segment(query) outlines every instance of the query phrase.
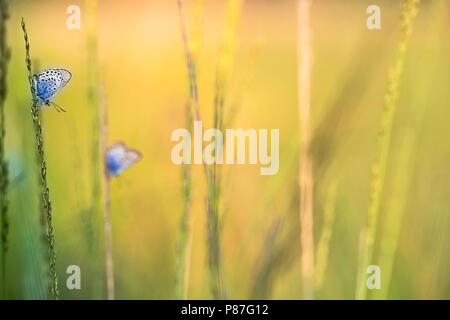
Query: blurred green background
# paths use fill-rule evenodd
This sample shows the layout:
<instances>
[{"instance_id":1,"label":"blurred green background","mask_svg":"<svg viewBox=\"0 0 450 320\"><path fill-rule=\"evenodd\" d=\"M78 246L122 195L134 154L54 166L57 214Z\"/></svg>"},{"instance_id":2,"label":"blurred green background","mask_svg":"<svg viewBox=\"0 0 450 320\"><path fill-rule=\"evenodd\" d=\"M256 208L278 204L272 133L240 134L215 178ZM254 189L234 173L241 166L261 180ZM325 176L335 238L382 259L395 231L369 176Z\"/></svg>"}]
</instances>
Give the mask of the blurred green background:
<instances>
[{"instance_id":1,"label":"blurred green background","mask_svg":"<svg viewBox=\"0 0 450 320\"><path fill-rule=\"evenodd\" d=\"M176 0L99 1L95 12L97 25L89 31L86 2L77 0L33 1L10 1L7 42L11 50L6 107L6 145L11 179L9 191L10 246L7 256L7 299L45 299L48 263L39 225L37 171L23 39L20 21L24 16L30 38L32 59L36 72L49 67L64 67L72 72L72 80L54 100L68 112L60 114L50 107L42 112L49 185L53 210L58 275L62 299L105 299L102 214L94 216L92 209L92 138L97 134L92 126L92 105L89 100L90 73L97 73L108 115L108 145L119 139L144 154L142 160L111 182L111 206L116 292L116 299L174 299L176 264L176 244L182 205L181 168L172 163L170 135L174 129L185 127L184 112L188 94L188 83ZM260 297L276 299L300 299L302 295L298 202L297 3L292 0L246 0L243 4L236 35L236 44L226 107L229 111L234 103L238 108L231 128L257 128L280 129L280 170L276 176L260 176L258 166L225 166L222 205L222 233L224 282L230 297L237 299ZM366 27L366 8L375 1L357 0L352 1L323 0L312 3L312 42L314 55L311 104L313 138L315 238L317 244L323 227L330 186L336 185L335 216L324 282L316 296L323 299L354 299L355 293L360 235L367 216L371 166L375 157L377 136L389 68L393 60L399 36L400 1L380 0L382 30L370 32ZM450 145L448 134L450 63L450 5L449 1L429 0L421 4L407 56L394 123L375 251L375 265L382 259L381 243L394 215L403 215L390 283L382 282L382 289L369 296L396 299L450 299L449 171ZM196 1L184 1L188 32L198 23L201 31L196 43L200 105L205 129L212 127L215 77L227 1L205 0L202 15L195 15ZM208 282L205 219L205 184L202 167L193 165L191 218L192 246L187 297L193 299L211 298ZM82 290L68 290L65 285L68 265L80 265L82 278ZM66 8L73 3L81 7L81 30L68 30ZM97 63L89 63L88 33L98 41Z\"/></svg>"}]
</instances>

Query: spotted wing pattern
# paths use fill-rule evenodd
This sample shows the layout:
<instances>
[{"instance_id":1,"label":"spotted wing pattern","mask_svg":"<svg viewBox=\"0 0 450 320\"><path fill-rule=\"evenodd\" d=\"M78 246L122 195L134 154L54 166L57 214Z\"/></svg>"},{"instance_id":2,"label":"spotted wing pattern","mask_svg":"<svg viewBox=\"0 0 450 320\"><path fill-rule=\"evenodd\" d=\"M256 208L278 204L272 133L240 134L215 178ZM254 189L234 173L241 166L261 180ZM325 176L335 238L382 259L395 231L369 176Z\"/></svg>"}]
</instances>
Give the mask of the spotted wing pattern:
<instances>
[{"instance_id":1,"label":"spotted wing pattern","mask_svg":"<svg viewBox=\"0 0 450 320\"><path fill-rule=\"evenodd\" d=\"M35 94L38 100L42 104L48 104L48 101L58 93L70 80L72 76L70 72L64 69L48 69L37 75L34 75L34 84Z\"/></svg>"}]
</instances>

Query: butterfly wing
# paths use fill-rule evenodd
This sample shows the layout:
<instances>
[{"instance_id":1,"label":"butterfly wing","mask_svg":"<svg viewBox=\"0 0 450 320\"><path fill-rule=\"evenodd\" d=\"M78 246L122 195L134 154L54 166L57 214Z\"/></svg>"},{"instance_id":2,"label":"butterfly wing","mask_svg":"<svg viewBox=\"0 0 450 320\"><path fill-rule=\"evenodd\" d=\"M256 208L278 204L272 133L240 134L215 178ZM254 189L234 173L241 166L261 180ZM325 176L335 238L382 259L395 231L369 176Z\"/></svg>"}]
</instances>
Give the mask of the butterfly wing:
<instances>
[{"instance_id":1,"label":"butterfly wing","mask_svg":"<svg viewBox=\"0 0 450 320\"><path fill-rule=\"evenodd\" d=\"M141 158L141 154L136 150L127 150L123 163L124 169L128 168L129 167L135 163Z\"/></svg>"},{"instance_id":2,"label":"butterfly wing","mask_svg":"<svg viewBox=\"0 0 450 320\"><path fill-rule=\"evenodd\" d=\"M34 80L35 92L37 97L41 103L45 103L54 96L70 81L71 77L71 73L64 69L48 69L37 75L34 76Z\"/></svg>"},{"instance_id":3,"label":"butterfly wing","mask_svg":"<svg viewBox=\"0 0 450 320\"><path fill-rule=\"evenodd\" d=\"M140 159L141 155L137 150L128 149L122 142L115 142L107 151L106 156L106 160L107 170L110 175L116 176L122 172L133 164Z\"/></svg>"},{"instance_id":4,"label":"butterfly wing","mask_svg":"<svg viewBox=\"0 0 450 320\"><path fill-rule=\"evenodd\" d=\"M106 155L106 162L107 170L109 174L115 176L122 172L124 170L122 164L124 157L125 159L126 152L126 148L124 144L119 142L114 144L107 150Z\"/></svg>"}]
</instances>

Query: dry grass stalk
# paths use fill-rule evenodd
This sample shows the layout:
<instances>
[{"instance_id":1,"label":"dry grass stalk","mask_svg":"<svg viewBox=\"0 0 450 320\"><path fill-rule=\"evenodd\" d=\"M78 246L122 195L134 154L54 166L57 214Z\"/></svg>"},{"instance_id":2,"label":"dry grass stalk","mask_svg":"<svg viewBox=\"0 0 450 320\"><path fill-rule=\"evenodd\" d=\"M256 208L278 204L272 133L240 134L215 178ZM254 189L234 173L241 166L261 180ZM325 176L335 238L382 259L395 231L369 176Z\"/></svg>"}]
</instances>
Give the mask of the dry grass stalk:
<instances>
[{"instance_id":1,"label":"dry grass stalk","mask_svg":"<svg viewBox=\"0 0 450 320\"><path fill-rule=\"evenodd\" d=\"M312 53L311 42L311 29L310 20L311 0L298 0L298 86L300 138L299 175L300 199L301 242L302 254L302 274L303 296L306 299L314 299L314 245L313 222L313 203L314 197L313 192L314 184L312 159L310 154L311 134L310 104L311 86Z\"/></svg>"},{"instance_id":2,"label":"dry grass stalk","mask_svg":"<svg viewBox=\"0 0 450 320\"><path fill-rule=\"evenodd\" d=\"M114 300L115 298L114 264L113 253L112 227L111 216L110 182L110 177L107 171L106 164L107 142L108 131L106 99L102 88L101 86L99 91L100 101L100 107L101 111L100 118L100 145L103 173L103 186L104 214L105 254L106 268L106 278L107 300Z\"/></svg>"}]
</instances>

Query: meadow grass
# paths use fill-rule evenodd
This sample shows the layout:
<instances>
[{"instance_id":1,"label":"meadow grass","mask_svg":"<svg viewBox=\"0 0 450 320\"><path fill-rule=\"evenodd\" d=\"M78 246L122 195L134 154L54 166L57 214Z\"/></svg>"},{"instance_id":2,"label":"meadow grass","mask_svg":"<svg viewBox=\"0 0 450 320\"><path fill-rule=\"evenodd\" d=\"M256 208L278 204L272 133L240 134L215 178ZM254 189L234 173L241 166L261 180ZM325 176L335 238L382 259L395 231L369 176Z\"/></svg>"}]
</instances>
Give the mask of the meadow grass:
<instances>
[{"instance_id":1,"label":"meadow grass","mask_svg":"<svg viewBox=\"0 0 450 320\"><path fill-rule=\"evenodd\" d=\"M318 189L324 188L325 192L322 223L320 227L320 234L316 248L315 255L315 291L317 298L321 298L326 292L324 290L325 280L329 275L329 258L331 250L332 238L334 231L337 211L338 182L341 177L333 177L329 179L328 186L325 182L332 166L332 161L337 157L339 144L338 143L340 134L345 126L351 126L354 116L357 112L358 101L362 98L362 94L368 89L368 79L375 76L375 71L378 65L374 62L367 65L367 61L362 61L357 57L370 55L370 48L363 46L353 54L348 66L344 68L344 75L340 80L342 84L342 88L334 98L329 103L329 109L317 126L311 142L311 154L314 165L314 176L316 181L320 181ZM361 68L365 68L365 74L360 72Z\"/></svg>"},{"instance_id":2,"label":"meadow grass","mask_svg":"<svg viewBox=\"0 0 450 320\"><path fill-rule=\"evenodd\" d=\"M300 237L298 232L299 226L299 222L297 213L299 205L298 190L298 181L285 177L279 181L290 185L289 189L291 193L290 200L283 215L276 216L267 229L263 243L260 252L255 261L252 273L253 277L250 289L250 299L271 299L274 292L274 287L279 277L288 272L298 260L300 252L299 241ZM298 160L290 165L293 171L298 164ZM294 151L297 147L297 143L293 149Z\"/></svg>"},{"instance_id":3,"label":"meadow grass","mask_svg":"<svg viewBox=\"0 0 450 320\"><path fill-rule=\"evenodd\" d=\"M223 276L221 237L220 204L222 181L222 169L218 168L217 164L213 164L211 168L204 164L203 167L205 175L207 189L206 202L207 245L208 251L208 267L210 279L210 287L211 293L214 299L223 299L227 297ZM233 53L235 44L236 26L241 12L242 0L229 0L227 3L226 20L224 29L222 46L217 65L216 74L213 123L215 128L222 130L224 121L224 111L225 99L227 91L227 83L232 62ZM201 119L199 108L196 67L191 48L189 44L185 23L183 2L178 0L178 4L182 38L184 46L186 63L188 71L189 87L190 96L189 103L195 120L200 121ZM218 148L216 144L216 153Z\"/></svg>"},{"instance_id":4,"label":"meadow grass","mask_svg":"<svg viewBox=\"0 0 450 320\"><path fill-rule=\"evenodd\" d=\"M218 223L219 217L217 213L218 207L217 197L215 197L216 188L211 186L212 181L209 169L204 162L203 167L205 175L207 187L206 207L207 223L208 268L210 277L210 287L212 295L214 299L222 299L224 295L221 261L220 260L220 244L219 227ZM178 4L182 39L184 47L187 70L188 70L189 96L189 100L188 104L195 120L201 122L201 118L199 109L198 88L195 62L189 44L185 22L183 0L178 0ZM178 261L184 257L179 256ZM182 255L182 250L177 253Z\"/></svg>"},{"instance_id":5,"label":"meadow grass","mask_svg":"<svg viewBox=\"0 0 450 320\"><path fill-rule=\"evenodd\" d=\"M397 251L398 241L400 234L403 216L407 203L409 186L412 178L412 168L414 161L412 156L415 145L415 136L412 130L404 133L401 147L400 147L398 159L396 159L396 170L392 179L393 181L392 194L395 195L395 200L387 212L383 222L383 235L380 240L380 255L378 264L382 270L383 284L382 290L378 290L375 292L377 299L387 299L392 276L394 262Z\"/></svg>"},{"instance_id":6,"label":"meadow grass","mask_svg":"<svg viewBox=\"0 0 450 320\"><path fill-rule=\"evenodd\" d=\"M42 133L41 116L38 102L36 98L33 82L32 68L30 54L30 47L27 30L23 17L21 23L24 36L26 55L25 61L28 72L28 78L32 100L31 107L31 113L33 124L37 155L37 160L39 168L40 183L39 198L41 218L42 227L45 233L48 249L50 282L49 285L49 292L54 299L59 299L58 279L56 271L56 254L54 232L52 210L50 198L50 192L47 180L47 165L45 160L44 141Z\"/></svg>"},{"instance_id":7,"label":"meadow grass","mask_svg":"<svg viewBox=\"0 0 450 320\"><path fill-rule=\"evenodd\" d=\"M419 11L420 0L403 0L400 24L400 37L394 62L389 71L387 89L384 100L384 107L382 112L377 144L376 158L372 167L370 189L368 212L366 225L362 231L362 240L361 255L359 261L355 299L366 299L367 295L365 276L366 269L373 261L373 255L375 239L377 233L377 229L381 200L383 196L383 189L385 182L386 170L391 142L391 136L392 130L399 92L400 83L404 70L405 58L415 19Z\"/></svg>"},{"instance_id":8,"label":"meadow grass","mask_svg":"<svg viewBox=\"0 0 450 320\"><path fill-rule=\"evenodd\" d=\"M110 183L110 177L107 171L106 164L106 158L108 135L108 119L105 94L102 88L100 91L100 104L101 108L100 119L100 152L103 166L101 166L103 174L103 182L101 187L103 188L104 214L105 257L106 267L106 278L107 300L115 300L114 264L112 231L111 210Z\"/></svg>"},{"instance_id":9,"label":"meadow grass","mask_svg":"<svg viewBox=\"0 0 450 320\"><path fill-rule=\"evenodd\" d=\"M38 165L36 157L33 122L29 120L30 112L28 107L29 99L27 92L28 81L23 77L23 60L22 55L12 55L10 73L13 79L20 79L19 100L11 100L9 109L8 133L13 128L21 128L19 133L6 135L9 141L18 138L18 152L20 159L16 158L13 146L9 160L10 182L8 194L8 209L10 221L10 229L7 265L8 274L7 289L9 299L26 299L41 300L49 298L49 282L48 243L46 239L45 226L42 225L42 216L40 212L38 195L40 188L39 184ZM19 51L23 46L22 38L10 37L17 42L11 42L11 50ZM8 98L12 98L15 86L10 84ZM35 74L38 69L34 58L32 65ZM18 21L11 15L12 20ZM20 286L16 285L20 282Z\"/></svg>"},{"instance_id":10,"label":"meadow grass","mask_svg":"<svg viewBox=\"0 0 450 320\"><path fill-rule=\"evenodd\" d=\"M182 164L182 210L179 225L179 230L177 242L176 263L176 274L175 299L187 299L189 276L191 249L191 244L193 233L191 228L192 218L190 214L192 187L192 171L191 166L187 164ZM197 65L198 59L198 52L201 45L203 27L203 23L204 0L196 0L194 4L194 22L192 36L189 42L190 53L195 65ZM193 125L193 119L190 97L186 103L185 112L185 127L190 133Z\"/></svg>"},{"instance_id":11,"label":"meadow grass","mask_svg":"<svg viewBox=\"0 0 450 320\"><path fill-rule=\"evenodd\" d=\"M300 207L302 262L302 275L303 297L306 299L314 299L314 293L314 219L313 215L314 209L314 188L313 167L312 158L310 153L311 135L311 124L310 115L311 103L310 99L311 93L311 79L312 59L310 15L311 7L311 0L298 0L298 38L297 42L298 46L298 94L300 146L299 169Z\"/></svg>"},{"instance_id":12,"label":"meadow grass","mask_svg":"<svg viewBox=\"0 0 450 320\"><path fill-rule=\"evenodd\" d=\"M201 121L200 113L199 109L198 88L196 70L196 68L191 50L188 40L187 31L185 23L183 0L177 0L179 11L180 25L182 40L184 48L187 69L188 73L189 93L189 104L194 115L194 120Z\"/></svg>"},{"instance_id":13,"label":"meadow grass","mask_svg":"<svg viewBox=\"0 0 450 320\"><path fill-rule=\"evenodd\" d=\"M192 232L190 228L190 217L189 213L191 204L192 173L191 166L183 163L182 172L182 211L180 219L177 246L177 251L176 258L177 260L175 299L187 299L187 288L189 261L190 253L188 249L190 232ZM190 131L192 130L192 115L189 104L187 102L185 110L185 121L186 129Z\"/></svg>"},{"instance_id":14,"label":"meadow grass","mask_svg":"<svg viewBox=\"0 0 450 320\"><path fill-rule=\"evenodd\" d=\"M279 248L280 236L282 229L282 219L278 217L274 219L274 220L268 229L266 233L262 248L258 257L255 262L254 277L250 293L250 299L267 299L269 295L274 277L274 272L281 257Z\"/></svg>"},{"instance_id":15,"label":"meadow grass","mask_svg":"<svg viewBox=\"0 0 450 320\"><path fill-rule=\"evenodd\" d=\"M325 202L324 211L324 221L319 241L317 246L315 266L315 290L318 291L322 289L324 282L328 265L328 260L329 256L331 239L336 215L336 210L337 184L334 180L329 184Z\"/></svg>"},{"instance_id":16,"label":"meadow grass","mask_svg":"<svg viewBox=\"0 0 450 320\"><path fill-rule=\"evenodd\" d=\"M414 156L418 150L418 142L422 126L425 118L429 100L428 91L423 92L419 91L412 94L411 101L408 108L414 109L414 113L409 114L408 120L404 128L402 128L402 141L397 153L395 160L395 169L393 170L392 183L391 202L385 211L381 225L382 231L380 242L380 250L378 259L378 263L383 273L383 290L377 290L371 297L378 299L387 299L392 291L390 290L393 277L394 267L397 255L400 237L404 220L405 214L409 204L408 197L411 193L411 186L414 185L413 179L417 174L414 167L418 164ZM430 33L433 30L444 30L445 20L446 4L444 0L437 0L431 6L428 19L432 22L426 25ZM432 48L431 54L433 58L429 58L429 62L422 66L426 72L422 71L423 79L433 79L438 71L441 67L437 58L439 55L439 48ZM434 32L434 34L429 37L429 41L438 41L442 35L438 32ZM435 85L430 82L430 86Z\"/></svg>"},{"instance_id":17,"label":"meadow grass","mask_svg":"<svg viewBox=\"0 0 450 320\"><path fill-rule=\"evenodd\" d=\"M248 58L244 66L243 71L243 75L239 82L237 86L238 87L237 91L234 96L230 97L228 105L229 105L228 112L224 115L223 126L225 128L230 128L240 111L242 110L244 98L245 93L249 90L249 87L254 77L255 65L257 59L260 54L262 44L263 43L259 42L254 45Z\"/></svg>"},{"instance_id":18,"label":"meadow grass","mask_svg":"<svg viewBox=\"0 0 450 320\"><path fill-rule=\"evenodd\" d=\"M100 124L100 119L98 85L98 61L97 16L97 0L86 0L87 12L87 44L86 48L87 56L87 94L89 110L92 110L91 119L92 130L93 132L91 139L91 149L90 153L91 157L92 185L92 204L94 216L99 214L101 193L100 146L100 137L101 133Z\"/></svg>"},{"instance_id":19,"label":"meadow grass","mask_svg":"<svg viewBox=\"0 0 450 320\"><path fill-rule=\"evenodd\" d=\"M101 245L100 247L102 210L107 210L103 207L102 198L106 193L102 190L102 183L104 174L102 174L102 160L103 162L101 140L103 135L100 100L105 98L100 96L99 92L98 43L98 28L97 24L98 14L98 0L85 0L86 10L86 60L87 80L86 84L88 109L90 113L91 136L90 141L90 168L91 190L90 209L88 210L87 225L87 238L90 260L89 268L90 274L102 274L100 266L103 259L100 259ZM102 298L103 281L99 281L103 277L92 277L90 281L93 298ZM109 282L113 281L113 277L107 276L107 297L112 298L110 288L115 286ZM109 246L105 242L105 247ZM103 187L107 187L104 183Z\"/></svg>"},{"instance_id":20,"label":"meadow grass","mask_svg":"<svg viewBox=\"0 0 450 320\"><path fill-rule=\"evenodd\" d=\"M196 27L192 28L192 36L188 40L193 65L199 72L199 79L194 76L195 86L190 83L190 88L195 87L198 79L200 94L200 109L207 122L213 124L211 113L214 117L214 122L218 127L229 128L242 106L243 96L248 94L249 110L242 111L244 126L247 122L256 123L279 124L281 130L285 133L280 141L280 171L276 176L263 178L245 171L247 181L237 178L237 187L230 192L233 197L227 200L229 190L226 179L236 170L226 167L222 170L220 165L214 170L210 165L205 173L208 186L204 195L211 206L206 214L217 215L217 229L211 232L219 238L218 246L223 258L218 261L226 272L221 288L228 288L233 297L238 297L242 294L252 298L263 299L277 298L288 299L301 297L303 288L300 271L302 266L300 232L300 196L297 172L299 168L299 141L303 136L297 134L299 120L291 118L298 108L296 101L297 88L295 81L295 35L295 1L288 5L271 4L269 9L265 5L249 3L245 23L253 25L242 32L242 39L255 39L255 20L273 14L274 23L283 22L289 23L290 33L285 35L270 35L271 29L266 36L270 42L271 36L279 42L271 42L269 47L264 49L260 58L257 62L257 76L248 89L249 80L243 79L247 84L242 87L241 93L232 98L232 89L239 86L231 81L221 80L221 76L228 77L228 72L219 73L219 64L215 64L216 57L211 58L214 48L205 48L205 69L195 57L196 37ZM314 281L313 285L315 298L340 298L347 299L354 296L355 283L354 270L356 266L356 244L355 240L362 213L367 212L368 207L363 186L368 186L369 175L366 166L371 164L371 154L380 155L379 149L375 150L368 141L376 141L372 138L377 133L366 129L380 122L376 116L381 109L376 107L374 94L383 90L383 76L377 72L383 65L390 50L386 44L392 40L385 35L391 31L391 14L397 4L386 4L387 12L383 8L383 31L371 33L371 38L367 39L368 30L361 30L365 38L358 39L359 35L351 33L354 22L343 22L347 26L342 29L350 33L341 39L331 39L328 32L323 31L328 25L330 7L327 5L313 6L314 17L319 18L314 23L318 32L314 34L314 48L317 53L317 63L314 69L313 84L317 74L317 81L324 84L313 90L312 101L313 108L310 120L314 134L310 138L309 156L312 164L312 178L314 178L314 234L316 238L314 249ZM404 103L402 98L396 108L401 113L405 105L407 119L395 115L395 119L392 123L392 142L388 150L385 178L380 195L380 205L378 223L372 256L380 260L372 258L369 264L377 264L381 266L382 290L368 292L365 296L371 298L388 297L415 298L425 294L440 298L447 295L445 271L449 261L445 253L445 238L437 237L438 232L445 232L445 226L439 218L445 215L445 195L448 185L445 181L445 162L448 155L445 139L445 120L440 121L438 117L445 115L445 91L436 90L437 86L445 88L447 77L442 74L447 44L440 39L445 33L437 35L431 34L437 30L429 22L425 31L417 29L420 33L413 44L420 48L415 55L425 58L413 67L406 67L406 72L410 83L418 83L411 92L406 92L408 101ZM87 196L79 203L88 207L84 214L100 214L98 224L88 216L83 221L102 234L103 221L102 212L112 200L114 205L118 200L118 208L131 214L121 217L122 226L114 230L114 235L129 243L117 243L115 250L116 275L120 275L120 268L126 266L130 275L116 287L116 295L124 298L171 297L175 273L177 278L175 294L178 299L187 298L188 282L191 276L192 282L189 286L189 297L209 298L207 289L216 290L206 277L210 268L209 260L202 261L203 256L209 259L211 248L202 245L204 231L196 229L192 262L193 269L189 271L191 255L190 247L193 231L191 227L195 208L199 208L197 214L204 214L202 204L192 203L200 184L204 184L203 180L196 181L195 172L196 168L188 165L180 167L181 174L173 175L173 166L170 162L161 164L161 168L167 169L165 173L153 175L151 181L159 184L170 179L170 184L181 183L181 204L165 200L174 198L163 188L158 191L153 184L141 179L133 181L137 184L134 196L137 201L121 205L114 192L109 194L109 182L101 169L102 157L106 148L106 133L101 128L107 116L102 116L102 92L97 90L97 82L82 63L85 57L73 58L69 57L68 63L73 63L72 68L85 68L89 81L74 80L73 84L81 89L89 86L98 97L98 102L88 100L89 106L88 117L84 119L78 115L77 132L69 129L71 136L80 139L86 130L95 135L87 134L87 138L79 148L70 148L71 154L66 155L54 152L53 148L45 149L51 172L55 171L56 176L61 176L64 163L68 158L75 162L75 153L82 160L86 159L88 172L98 176L100 187L100 194L94 195L95 176L89 175ZM28 109L23 107L27 96L23 94L20 78L22 64L18 64L17 72L14 64L17 57L13 56L11 67L8 68L8 77L12 81L8 85L8 99L6 103L8 160L12 174L14 163L14 152L21 149L20 158L28 162L23 167L29 178L16 189L12 180L8 187L8 207L11 229L9 241L10 245L7 257L8 269L8 297L21 298L42 298L47 286L48 263L37 255L46 249L44 241L37 241L36 233L41 231L40 225L30 225L30 217L37 219L35 204L37 189L33 182L34 164L27 160L34 150L31 128L32 124L25 115ZM195 117L194 95L190 93L188 103L184 105L184 99L172 92L178 92L180 81L174 83L170 80L180 73L180 67L168 68L178 56L173 50L175 40L167 38L170 44L161 55L154 56L167 62L168 66L164 66L164 70L174 75L167 74L168 83L161 82L158 87L152 88L153 83L148 83L146 72L142 72L139 83L143 83L142 87L155 89L152 93L159 106L149 107L162 112L157 114L156 120L167 115L164 110L172 111L170 104L174 101L179 105L179 114L170 114L171 124L158 128L152 127L150 135L154 137L178 122L186 124L185 128L189 130ZM101 276L93 275L90 265L97 259L105 260L103 234L97 239L93 234L81 239L75 235L60 238L57 232L58 242L58 262L59 268L77 258L86 250L88 253L86 265L80 264L82 268L83 290L70 292L70 297L97 298L96 294L87 289L92 286L91 281L96 281L96 286L101 285L101 295L105 295L105 268L102 263L97 269L101 269ZM52 204L56 210L58 226L68 225L78 218L77 210L72 211L74 196L62 196L66 191L57 192L52 188ZM167 253L163 246L156 245L149 248L144 243L153 243L172 239L175 233L177 237L176 261ZM115 27L102 28L102 35L111 35L102 40L102 47L113 48L111 39L123 41L130 33L114 35ZM64 135L55 136L52 134L62 129L67 124L62 121L52 122L43 128L45 132L61 142L67 141ZM105 63L115 68L118 59L127 54L127 50L117 51L117 58L115 54L105 56ZM423 120L416 126L404 131L404 125L414 111L416 118ZM116 10L122 7L118 6L102 16L106 26L113 24ZM205 32L209 42L216 44L219 36L212 30L215 25ZM286 76L283 88L289 87L289 90L280 90L272 79L277 76ZM111 92L111 103L120 103L128 94ZM139 38L133 37L136 42L136 47L130 46L130 52L151 50L155 47L138 46ZM354 51L347 45L335 44L333 40L344 41L354 35ZM156 144L151 146L155 153L155 160L146 163L152 167L159 164L157 156L161 151ZM203 93L203 79L213 79L216 66L216 90L211 80L204 87L213 88ZM337 58L329 64L335 63L338 68L324 71L328 65L323 56ZM111 125L121 114L118 108L110 108ZM171 91L173 99L166 101L157 94L166 89ZM433 271L433 276L413 276L422 267L427 267L426 271ZM222 5L212 4L208 9L207 21L215 20L215 16L209 16L211 10L222 9ZM83 106L85 99L85 94L75 94L73 102ZM120 67L104 74L118 79L122 71ZM52 26L47 21L39 26L32 26L31 31L44 30ZM346 16L356 20L361 16L360 8L357 4L355 12ZM99 139L98 161L91 155L91 151L96 152L94 139ZM85 14L80 40L84 42L85 24L90 18ZM177 228L173 228L173 217L164 213L178 213ZM159 225L154 232L146 232L148 225L154 226L155 221ZM78 167L69 169L81 174L84 166L80 162ZM136 95L136 103L150 98L145 95ZM429 251L440 258L435 261L428 261ZM121 123L118 130L130 130L129 124ZM339 192L333 189L333 181L340 181ZM275 101L279 102L284 111L268 109L276 107ZM155 59L142 58L153 68ZM154 213L164 215L162 220L158 215L145 215L147 209ZM98 201L98 208L91 210L91 196L93 202ZM146 200L145 195L149 191L157 195ZM422 258L418 265L411 265L411 261L417 261L418 257ZM154 68L151 74L158 78L158 69ZM93 246L99 246L99 255L95 255ZM96 118L93 113L100 113L100 120L95 124ZM428 146L433 139L436 143L434 149ZM57 113L42 116L49 120ZM419 107L426 108L427 113L418 112ZM442 193L442 199L433 196L434 193ZM285 11L272 14L281 6ZM76 36L72 39L75 46L79 46ZM134 112L127 115L133 123ZM364 251L366 238L362 240L362 253ZM41 270L30 272L37 264ZM16 49L14 41L9 41L11 48ZM425 190L430 186L436 187L432 192ZM129 244L137 244L129 253ZM130 19L136 19L134 12L130 12ZM36 64L33 58L32 65L36 74ZM375 50L375 44L386 49ZM429 287L439 291L428 293ZM62 30L61 34L66 38L66 30ZM148 106L143 105L142 110L148 111ZM90 166L98 165L98 172ZM210 274L213 281L218 274ZM22 142L19 136L23 136L27 142ZM73 244L77 245L76 250L72 252ZM153 270L147 275L143 274L147 270ZM99 67L93 64L89 66L94 69ZM140 87L130 86L131 91ZM40 245L40 252L33 246ZM431 50L441 51L435 55ZM60 288L64 297L66 290ZM419 23L428 22L428 17ZM186 114L182 115L184 107L186 107ZM284 69L279 73L272 70ZM264 21L266 27L271 21ZM168 9L157 7L164 12ZM90 34L95 37L97 30ZM428 40L432 36L436 38L432 41ZM269 94L264 89L274 91ZM277 117L271 118L274 111ZM444 32L447 24L441 28ZM336 81L340 82L336 90ZM112 134L116 129L110 128ZM366 28L362 25L358 30ZM130 71L129 66L123 68ZM249 201L257 203L257 209L253 203ZM225 212L229 208L232 213ZM329 54L330 48L335 49ZM26 128L22 123L29 124ZM202 173L198 178L204 178ZM161 201L162 196L168 196ZM176 262L176 267L170 263ZM411 200L407 197L411 193ZM245 193L239 194L242 189Z\"/></svg>"},{"instance_id":21,"label":"meadow grass","mask_svg":"<svg viewBox=\"0 0 450 320\"><path fill-rule=\"evenodd\" d=\"M221 202L223 183L222 171L222 166L218 166L215 162L208 171L206 176L208 189L207 190L207 223L209 254L209 265L212 281L212 288L213 296L219 299L223 299L227 297L226 290L223 281L221 235L222 222L221 221ZM233 63L234 52L236 44L236 28L241 14L242 6L242 0L228 0L227 5L225 23L223 31L222 40L216 71L213 124L213 127L221 131L224 129L225 106L228 92L228 84L229 76ZM217 144L217 136L214 140L216 155L218 152L218 148L223 148Z\"/></svg>"},{"instance_id":22,"label":"meadow grass","mask_svg":"<svg viewBox=\"0 0 450 320\"><path fill-rule=\"evenodd\" d=\"M191 178L192 180L191 170L189 165L183 165L182 174L182 212L180 220L180 227L177 242L176 263L177 263L175 291L175 298L180 299L184 298L186 293L186 280L188 276L187 271L187 262L189 257L187 253L189 232L189 212L191 192ZM188 129L192 130L192 119L200 120L196 71L194 59L187 35L187 30L186 30L183 4L182 0L178 0L178 4L181 32L185 53L186 64L188 72L189 92L189 97L186 104L185 115L185 123Z\"/></svg>"},{"instance_id":23,"label":"meadow grass","mask_svg":"<svg viewBox=\"0 0 450 320\"><path fill-rule=\"evenodd\" d=\"M325 186L325 195L323 201L323 216L319 240L315 249L315 293L321 296L326 293L323 289L329 268L329 257L331 250L332 237L335 227L338 178L330 177L328 185L324 182L331 169L331 161L336 156L338 147L338 137L344 126L352 121L352 115L355 111L356 101L361 98L361 94L367 89L367 80L372 76L377 64L371 64L371 68L363 75L358 71L365 63L358 60L359 56L368 54L369 49L364 46L355 52L344 72L345 76L341 80L343 84L342 89L329 103L329 109L317 126L311 142L311 154L314 164L314 177L321 182L318 188ZM271 227L267 232L266 238L273 238L277 245L264 246L256 260L255 267L255 274L249 297L256 299L265 299L270 298L274 284L277 280L282 271L288 270L295 262L293 256L297 253L297 249L293 243L299 242L298 225L293 223L290 216L286 215L282 220L282 229L287 229L278 233L278 240L271 234ZM282 182L286 183L289 178L278 175L279 183L273 183L262 198L261 210L265 210L273 200L273 196L281 186ZM292 157L282 160L286 168L286 174L295 171L299 161ZM295 193L292 196L292 203L287 211L299 212L299 194ZM289 145L289 154L295 154L298 147L298 136L293 136ZM298 181L292 187L293 191L298 185ZM354 61L359 61L356 65ZM283 235L284 231L288 235Z\"/></svg>"},{"instance_id":24,"label":"meadow grass","mask_svg":"<svg viewBox=\"0 0 450 320\"><path fill-rule=\"evenodd\" d=\"M8 164L6 160L5 149L5 135L6 131L5 126L5 111L4 111L7 92L7 85L6 83L8 62L10 58L10 52L6 42L6 21L9 17L7 0L0 0L0 210L1 232L1 258L1 297L6 299L6 253L8 249L8 239L9 225L7 213L8 209L7 194L9 181L8 178Z\"/></svg>"}]
</instances>

